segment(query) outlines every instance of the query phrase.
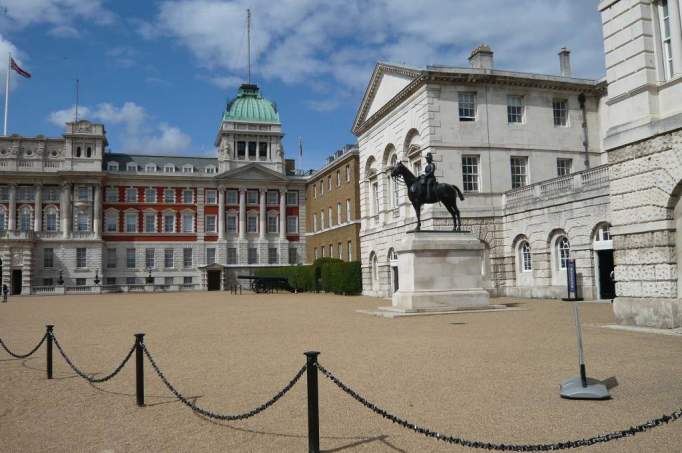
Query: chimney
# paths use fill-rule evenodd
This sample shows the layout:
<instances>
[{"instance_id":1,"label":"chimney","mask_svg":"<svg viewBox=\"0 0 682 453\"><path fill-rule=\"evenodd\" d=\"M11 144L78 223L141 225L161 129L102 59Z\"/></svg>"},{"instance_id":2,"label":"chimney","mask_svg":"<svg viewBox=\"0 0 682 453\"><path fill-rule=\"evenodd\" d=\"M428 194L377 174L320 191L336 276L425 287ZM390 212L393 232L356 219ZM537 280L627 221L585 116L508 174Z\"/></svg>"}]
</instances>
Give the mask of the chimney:
<instances>
[{"instance_id":1,"label":"chimney","mask_svg":"<svg viewBox=\"0 0 682 453\"><path fill-rule=\"evenodd\" d=\"M571 77L570 53L570 51L566 47L562 47L559 53L558 52L560 63L560 72L561 76L566 77Z\"/></svg>"},{"instance_id":2,"label":"chimney","mask_svg":"<svg viewBox=\"0 0 682 453\"><path fill-rule=\"evenodd\" d=\"M469 60L471 67L481 69L493 69L493 52L489 46L485 44L481 44L476 48L472 50Z\"/></svg>"}]
</instances>

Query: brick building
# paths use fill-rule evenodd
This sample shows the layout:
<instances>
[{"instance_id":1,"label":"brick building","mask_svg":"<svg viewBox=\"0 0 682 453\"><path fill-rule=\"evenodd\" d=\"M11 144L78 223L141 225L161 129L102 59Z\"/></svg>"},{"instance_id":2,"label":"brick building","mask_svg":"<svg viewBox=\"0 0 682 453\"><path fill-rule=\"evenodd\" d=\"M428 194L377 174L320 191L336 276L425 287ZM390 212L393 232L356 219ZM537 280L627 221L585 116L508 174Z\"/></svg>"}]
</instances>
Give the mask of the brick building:
<instances>
[{"instance_id":1,"label":"brick building","mask_svg":"<svg viewBox=\"0 0 682 453\"><path fill-rule=\"evenodd\" d=\"M310 262L319 257L332 257L350 261L360 261L359 233L360 229L359 181L359 152L357 146L347 145L328 158L326 165L309 177L306 189L306 206L308 231L306 235L306 260Z\"/></svg>"}]
</instances>

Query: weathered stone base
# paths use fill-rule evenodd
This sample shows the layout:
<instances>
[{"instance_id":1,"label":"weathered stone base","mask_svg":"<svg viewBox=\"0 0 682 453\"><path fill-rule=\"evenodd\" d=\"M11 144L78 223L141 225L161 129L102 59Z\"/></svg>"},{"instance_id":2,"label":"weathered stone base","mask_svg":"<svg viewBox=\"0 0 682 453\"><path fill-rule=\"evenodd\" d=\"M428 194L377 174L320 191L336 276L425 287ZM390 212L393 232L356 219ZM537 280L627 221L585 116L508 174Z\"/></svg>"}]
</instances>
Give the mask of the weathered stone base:
<instances>
[{"instance_id":1,"label":"weathered stone base","mask_svg":"<svg viewBox=\"0 0 682 453\"><path fill-rule=\"evenodd\" d=\"M478 289L455 289L446 291L416 291L407 293L403 293L399 291L393 296L393 308L406 312L431 311L445 311L476 308L481 307L489 308L489 294L486 290Z\"/></svg>"},{"instance_id":2,"label":"weathered stone base","mask_svg":"<svg viewBox=\"0 0 682 453\"><path fill-rule=\"evenodd\" d=\"M680 299L666 298L637 298L617 297L614 301L613 306L614 314L618 323L625 325L632 325L657 328L672 329L682 326L682 302Z\"/></svg>"}]
</instances>

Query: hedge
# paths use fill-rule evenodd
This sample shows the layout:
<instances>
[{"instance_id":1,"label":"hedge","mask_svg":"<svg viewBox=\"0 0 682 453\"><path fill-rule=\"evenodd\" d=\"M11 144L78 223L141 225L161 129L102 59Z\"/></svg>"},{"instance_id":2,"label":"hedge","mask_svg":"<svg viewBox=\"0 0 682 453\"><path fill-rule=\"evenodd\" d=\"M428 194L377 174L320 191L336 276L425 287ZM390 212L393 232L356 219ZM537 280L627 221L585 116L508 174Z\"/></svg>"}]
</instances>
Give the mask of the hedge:
<instances>
[{"instance_id":1,"label":"hedge","mask_svg":"<svg viewBox=\"0 0 682 453\"><path fill-rule=\"evenodd\" d=\"M346 295L362 293L361 266L359 261L347 262L333 258L319 258L311 265L286 266L260 269L255 271L255 276L272 276L288 278L289 284L298 291L323 291Z\"/></svg>"}]
</instances>

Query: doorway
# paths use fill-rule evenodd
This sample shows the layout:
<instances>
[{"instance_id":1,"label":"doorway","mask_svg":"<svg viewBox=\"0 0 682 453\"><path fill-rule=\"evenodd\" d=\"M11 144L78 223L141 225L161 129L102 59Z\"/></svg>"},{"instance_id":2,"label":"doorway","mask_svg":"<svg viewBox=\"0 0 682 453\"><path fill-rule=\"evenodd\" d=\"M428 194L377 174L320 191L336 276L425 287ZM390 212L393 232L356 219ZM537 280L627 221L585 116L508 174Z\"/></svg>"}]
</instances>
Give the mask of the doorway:
<instances>
[{"instance_id":1,"label":"doorway","mask_svg":"<svg viewBox=\"0 0 682 453\"><path fill-rule=\"evenodd\" d=\"M207 270L207 287L208 291L219 291L220 287L221 271L219 270Z\"/></svg>"},{"instance_id":2,"label":"doorway","mask_svg":"<svg viewBox=\"0 0 682 453\"><path fill-rule=\"evenodd\" d=\"M22 290L22 270L18 269L13 269L11 275L11 295L20 295Z\"/></svg>"},{"instance_id":3,"label":"doorway","mask_svg":"<svg viewBox=\"0 0 682 453\"><path fill-rule=\"evenodd\" d=\"M598 256L599 279L600 299L611 299L615 298L615 284L611 278L611 274L614 269L614 263L613 250L600 250L596 252Z\"/></svg>"}]
</instances>

